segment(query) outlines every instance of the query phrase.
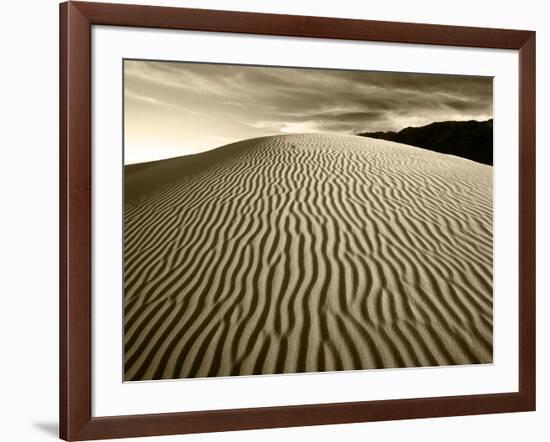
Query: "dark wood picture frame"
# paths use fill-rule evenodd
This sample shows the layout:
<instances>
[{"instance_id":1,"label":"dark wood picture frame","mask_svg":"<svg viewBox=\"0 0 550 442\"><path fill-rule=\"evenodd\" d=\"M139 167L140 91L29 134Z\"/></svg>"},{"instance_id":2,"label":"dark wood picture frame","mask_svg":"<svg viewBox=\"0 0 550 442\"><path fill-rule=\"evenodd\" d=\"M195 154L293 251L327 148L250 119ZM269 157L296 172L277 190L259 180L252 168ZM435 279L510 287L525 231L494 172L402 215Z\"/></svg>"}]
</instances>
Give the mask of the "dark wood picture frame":
<instances>
[{"instance_id":1,"label":"dark wood picture frame","mask_svg":"<svg viewBox=\"0 0 550 442\"><path fill-rule=\"evenodd\" d=\"M60 437L66 440L81 440L329 424L526 411L535 411L535 32L524 31L313 17L97 3L69 2L60 5ZM105 25L321 38L509 49L519 51L519 374L519 391L506 393L341 403L122 416L92 417L92 348L91 249L92 245L91 212L92 191L91 172L91 25Z\"/></svg>"}]
</instances>

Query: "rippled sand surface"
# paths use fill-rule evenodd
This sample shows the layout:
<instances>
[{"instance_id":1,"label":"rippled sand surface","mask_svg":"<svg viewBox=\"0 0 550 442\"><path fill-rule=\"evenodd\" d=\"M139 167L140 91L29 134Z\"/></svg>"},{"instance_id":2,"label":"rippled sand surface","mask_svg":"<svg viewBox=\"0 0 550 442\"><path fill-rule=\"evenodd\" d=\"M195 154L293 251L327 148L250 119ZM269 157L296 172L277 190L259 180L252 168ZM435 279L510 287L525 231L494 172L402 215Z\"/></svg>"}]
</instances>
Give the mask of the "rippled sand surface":
<instances>
[{"instance_id":1,"label":"rippled sand surface","mask_svg":"<svg viewBox=\"0 0 550 442\"><path fill-rule=\"evenodd\" d=\"M125 167L125 379L134 380L350 370L397 367L434 366L492 362L492 167L406 145L354 136L325 134L299 134L247 140L197 155Z\"/></svg>"}]
</instances>

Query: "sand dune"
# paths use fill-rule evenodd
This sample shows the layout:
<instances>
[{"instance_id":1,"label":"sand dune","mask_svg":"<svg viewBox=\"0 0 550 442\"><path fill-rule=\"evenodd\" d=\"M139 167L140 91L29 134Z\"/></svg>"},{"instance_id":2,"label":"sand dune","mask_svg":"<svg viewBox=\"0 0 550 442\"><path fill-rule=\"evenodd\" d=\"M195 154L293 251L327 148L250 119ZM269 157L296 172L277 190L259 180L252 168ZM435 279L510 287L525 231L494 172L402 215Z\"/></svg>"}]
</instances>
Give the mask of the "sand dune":
<instances>
[{"instance_id":1,"label":"sand dune","mask_svg":"<svg viewBox=\"0 0 550 442\"><path fill-rule=\"evenodd\" d=\"M301 134L245 140L204 154L126 167L125 248L125 379L129 380L303 372L484 363L492 362L492 167L451 156L391 142L353 136L321 134Z\"/></svg>"}]
</instances>

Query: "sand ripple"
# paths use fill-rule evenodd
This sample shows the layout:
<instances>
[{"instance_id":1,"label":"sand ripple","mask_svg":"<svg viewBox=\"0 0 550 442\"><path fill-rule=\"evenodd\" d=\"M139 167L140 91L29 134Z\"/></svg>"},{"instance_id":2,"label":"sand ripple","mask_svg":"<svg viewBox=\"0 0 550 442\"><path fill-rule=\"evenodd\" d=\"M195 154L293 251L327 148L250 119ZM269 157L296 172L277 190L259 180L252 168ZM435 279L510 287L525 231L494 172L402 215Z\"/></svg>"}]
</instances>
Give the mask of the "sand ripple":
<instances>
[{"instance_id":1,"label":"sand ripple","mask_svg":"<svg viewBox=\"0 0 550 442\"><path fill-rule=\"evenodd\" d=\"M127 167L125 221L125 376L127 380L307 372L482 363L492 362L492 167L396 143L346 135L306 134L251 139L196 156Z\"/></svg>"}]
</instances>

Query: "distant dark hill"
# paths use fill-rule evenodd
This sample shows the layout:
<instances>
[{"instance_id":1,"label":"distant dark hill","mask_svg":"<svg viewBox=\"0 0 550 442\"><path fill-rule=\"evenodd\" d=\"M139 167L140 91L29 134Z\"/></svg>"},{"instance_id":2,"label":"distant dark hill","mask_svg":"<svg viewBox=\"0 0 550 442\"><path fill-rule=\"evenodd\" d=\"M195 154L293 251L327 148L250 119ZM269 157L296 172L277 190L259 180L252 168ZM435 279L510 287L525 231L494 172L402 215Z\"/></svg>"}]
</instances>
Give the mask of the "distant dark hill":
<instances>
[{"instance_id":1,"label":"distant dark hill","mask_svg":"<svg viewBox=\"0 0 550 442\"><path fill-rule=\"evenodd\" d=\"M493 119L480 122L474 120L468 121L455 121L437 122L421 127L409 127L397 132L368 132L356 134L361 136L392 141L424 148L441 153L450 154L486 164L493 165Z\"/></svg>"}]
</instances>

